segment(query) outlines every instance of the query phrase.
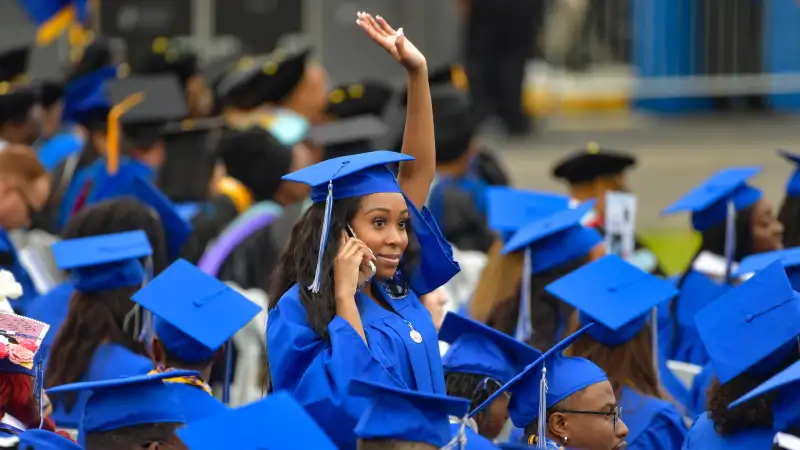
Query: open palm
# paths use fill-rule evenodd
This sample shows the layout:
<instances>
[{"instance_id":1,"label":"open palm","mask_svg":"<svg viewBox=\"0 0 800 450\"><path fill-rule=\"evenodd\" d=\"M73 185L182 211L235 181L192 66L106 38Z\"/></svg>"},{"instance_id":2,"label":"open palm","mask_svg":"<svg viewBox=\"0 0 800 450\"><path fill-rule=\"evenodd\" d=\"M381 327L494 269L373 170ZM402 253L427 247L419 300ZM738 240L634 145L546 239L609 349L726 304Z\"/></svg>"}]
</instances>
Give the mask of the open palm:
<instances>
[{"instance_id":1,"label":"open palm","mask_svg":"<svg viewBox=\"0 0 800 450\"><path fill-rule=\"evenodd\" d=\"M361 29L365 31L370 37L374 41L383 47L397 61L410 71L416 70L426 66L426 60L424 56L405 36L402 28L395 30L381 16L373 17L371 14L363 12L357 12L357 23Z\"/></svg>"}]
</instances>

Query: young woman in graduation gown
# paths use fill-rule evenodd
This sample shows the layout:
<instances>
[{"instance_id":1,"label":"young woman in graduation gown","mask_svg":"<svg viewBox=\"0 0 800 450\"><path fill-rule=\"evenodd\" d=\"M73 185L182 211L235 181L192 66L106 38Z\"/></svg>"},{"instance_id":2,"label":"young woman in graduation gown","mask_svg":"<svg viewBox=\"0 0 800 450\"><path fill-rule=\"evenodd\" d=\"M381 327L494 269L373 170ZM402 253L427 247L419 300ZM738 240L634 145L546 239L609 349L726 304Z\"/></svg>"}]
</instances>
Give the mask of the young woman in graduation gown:
<instances>
[{"instance_id":1,"label":"young woman in graduation gown","mask_svg":"<svg viewBox=\"0 0 800 450\"><path fill-rule=\"evenodd\" d=\"M286 179L312 185L313 204L296 224L275 275L276 284L270 295L267 340L271 390L289 390L342 449L355 449L354 425L367 405L364 400L346 396L346 386L355 376L422 392L445 394L445 384L436 331L429 313L418 298L440 286L459 271L448 246L423 206L435 171L433 123L425 57L399 32L379 17L359 13L357 24L407 69L409 80L409 104L403 154L376 152L329 160L287 176ZM396 179L386 164L402 162ZM374 279L369 262L375 266Z\"/></svg>"},{"instance_id":2,"label":"young woman in graduation gown","mask_svg":"<svg viewBox=\"0 0 800 450\"><path fill-rule=\"evenodd\" d=\"M37 159L34 152L29 147L9 145L0 153L0 269L11 272L23 288L23 296L14 303L15 312L24 313L29 305L38 295L36 288L31 277L20 261L19 256L8 234L9 231L28 227L37 219L49 196L51 184L48 175Z\"/></svg>"},{"instance_id":3,"label":"young woman in graduation gown","mask_svg":"<svg viewBox=\"0 0 800 450\"><path fill-rule=\"evenodd\" d=\"M148 232L154 237L152 243L143 230L121 233L100 235L108 215L117 211L110 202L98 205L97 210L87 210L88 214L79 216L72 223L67 235L74 238L57 243L53 249L57 264L70 272L74 288L67 315L51 347L45 377L45 388L83 381L95 381L147 373L153 366L147 352L140 308L130 298L155 270L155 260L165 261L166 241L160 225L150 225ZM53 418L60 427L77 429L80 421L85 395L64 394L53 398L54 409Z\"/></svg>"}]
</instances>

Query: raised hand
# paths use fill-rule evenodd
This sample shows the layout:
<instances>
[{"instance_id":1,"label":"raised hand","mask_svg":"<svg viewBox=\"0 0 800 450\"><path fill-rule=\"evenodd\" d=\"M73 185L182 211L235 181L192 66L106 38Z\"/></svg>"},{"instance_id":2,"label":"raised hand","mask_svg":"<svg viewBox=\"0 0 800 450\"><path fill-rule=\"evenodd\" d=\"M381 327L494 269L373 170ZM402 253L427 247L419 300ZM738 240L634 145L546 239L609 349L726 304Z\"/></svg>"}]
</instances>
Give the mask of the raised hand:
<instances>
[{"instance_id":1,"label":"raised hand","mask_svg":"<svg viewBox=\"0 0 800 450\"><path fill-rule=\"evenodd\" d=\"M372 40L380 45L397 61L402 65L410 72L416 71L427 67L425 56L406 38L403 32L403 27L396 30L390 26L386 20L380 16L373 17L371 14L364 12L357 12L357 22L360 28L366 32Z\"/></svg>"}]
</instances>

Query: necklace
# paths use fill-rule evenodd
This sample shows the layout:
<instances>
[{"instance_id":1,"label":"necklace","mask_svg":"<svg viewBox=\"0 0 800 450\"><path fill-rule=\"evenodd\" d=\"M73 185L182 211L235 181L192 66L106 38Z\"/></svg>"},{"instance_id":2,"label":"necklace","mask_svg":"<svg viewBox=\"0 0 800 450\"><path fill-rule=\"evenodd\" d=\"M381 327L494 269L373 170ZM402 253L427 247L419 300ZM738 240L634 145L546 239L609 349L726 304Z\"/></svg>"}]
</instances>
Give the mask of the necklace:
<instances>
[{"instance_id":1,"label":"necklace","mask_svg":"<svg viewBox=\"0 0 800 450\"><path fill-rule=\"evenodd\" d=\"M412 341L418 344L422 343L423 341L422 335L416 330L415 330L413 326L409 321L404 319L405 323L409 326L410 330L409 334Z\"/></svg>"}]
</instances>

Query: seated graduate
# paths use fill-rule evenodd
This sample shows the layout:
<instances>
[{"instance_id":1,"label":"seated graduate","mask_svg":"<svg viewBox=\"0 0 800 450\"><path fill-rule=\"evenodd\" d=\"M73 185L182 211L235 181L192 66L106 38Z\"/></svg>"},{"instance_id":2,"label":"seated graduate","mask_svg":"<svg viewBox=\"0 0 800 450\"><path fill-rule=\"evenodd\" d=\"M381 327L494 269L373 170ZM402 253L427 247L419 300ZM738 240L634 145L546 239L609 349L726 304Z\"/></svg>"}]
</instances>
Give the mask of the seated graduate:
<instances>
[{"instance_id":1,"label":"seated graduate","mask_svg":"<svg viewBox=\"0 0 800 450\"><path fill-rule=\"evenodd\" d=\"M502 249L501 257L518 259L515 268L518 278L513 281L516 295L500 299L486 323L539 349L547 349L553 346L564 333L567 320L573 309L545 291L545 285L592 260L604 255L601 235L595 229L584 227L581 223L584 216L592 209L591 201L574 208L566 207L559 211L532 221L524 226L511 237ZM476 292L484 288L479 285Z\"/></svg>"},{"instance_id":2,"label":"seated graduate","mask_svg":"<svg viewBox=\"0 0 800 450\"><path fill-rule=\"evenodd\" d=\"M0 150L9 144L32 145L40 135L41 129L41 109L37 102L37 91L27 83L28 62L30 51L30 46L17 46L0 51Z\"/></svg>"},{"instance_id":3,"label":"seated graduate","mask_svg":"<svg viewBox=\"0 0 800 450\"><path fill-rule=\"evenodd\" d=\"M67 225L63 235L65 241L81 238L140 230L144 231L153 251L152 257L154 274L159 274L167 264L166 246L163 228L158 217L154 216L147 205L129 196L100 202L87 207L71 218ZM61 327L66 319L75 288L72 279L57 286L49 292L34 299L29 306L27 314L31 318L50 325L50 331L45 337L41 347L46 363L49 359L50 349Z\"/></svg>"},{"instance_id":4,"label":"seated graduate","mask_svg":"<svg viewBox=\"0 0 800 450\"><path fill-rule=\"evenodd\" d=\"M217 362L226 364L227 343L233 335L261 311L260 307L212 276L206 274L185 260L178 260L133 295L133 301L154 315L153 326L154 335L151 347L156 368L155 372L168 372L175 369L197 370L200 376L164 379L165 383L172 385L176 398L181 402L187 421L191 421L215 414L224 409L224 405L213 397L209 384L212 366Z\"/></svg>"},{"instance_id":5,"label":"seated graduate","mask_svg":"<svg viewBox=\"0 0 800 450\"><path fill-rule=\"evenodd\" d=\"M630 192L626 176L627 171L633 169L637 162L636 158L632 155L600 147L597 143L589 143L586 148L577 150L557 163L552 170L552 176L557 179L567 181L570 198L582 202L592 199L596 200L595 209L596 215L594 225L604 236L606 193L611 192ZM635 251L629 260L640 268L654 274L664 276L664 271L660 266L657 258L653 252L637 238L635 242Z\"/></svg>"},{"instance_id":6,"label":"seated graduate","mask_svg":"<svg viewBox=\"0 0 800 450\"><path fill-rule=\"evenodd\" d=\"M187 422L183 414L184 408L173 394L172 387L163 381L168 378L197 376L197 371L176 371L164 373L139 375L103 380L79 382L53 387L47 390L47 394L66 394L79 395L86 398L85 411L79 421L79 444L87 450L104 450L108 449L133 450L140 449L144 447L152 450L163 449L186 449L175 434L176 430Z\"/></svg>"},{"instance_id":7,"label":"seated graduate","mask_svg":"<svg viewBox=\"0 0 800 450\"><path fill-rule=\"evenodd\" d=\"M278 391L258 401L233 409L228 409L221 413L201 420L192 421L177 431L178 436L189 450L217 450L223 448L267 448L271 450L294 450L298 449L333 450L338 449L330 439L291 395L283 391ZM225 427L226 433L219 433L219 426Z\"/></svg>"},{"instance_id":8,"label":"seated graduate","mask_svg":"<svg viewBox=\"0 0 800 450\"><path fill-rule=\"evenodd\" d=\"M181 86L188 105L188 117L192 119L199 119L207 117L211 114L213 103L212 94L200 70L197 53L194 49L182 44L175 39L171 39L164 37L157 37L152 42L151 51L139 59L131 61L132 70L133 74L152 75L161 75L170 74L178 77Z\"/></svg>"},{"instance_id":9,"label":"seated graduate","mask_svg":"<svg viewBox=\"0 0 800 450\"><path fill-rule=\"evenodd\" d=\"M509 382L529 364L542 355L539 351L522 343L507 335L482 324L451 312L447 314L439 332L439 340L451 344L442 359L448 395L464 398L470 401L470 409L475 409L504 384ZM479 433L487 439L494 440L499 436L508 419L508 396L500 396L487 408L472 417Z\"/></svg>"},{"instance_id":10,"label":"seated graduate","mask_svg":"<svg viewBox=\"0 0 800 450\"><path fill-rule=\"evenodd\" d=\"M409 113L403 154L382 151L328 160L283 178L311 185L313 204L297 223L274 276L275 284L271 292L266 336L272 387L292 393L342 449L356 447L352 428L366 405L356 399L342 398L344 386L356 376L429 393L444 394L445 386L435 325L418 296L428 294L448 281L458 270L449 247L423 205L435 170L435 148L425 58L404 36L391 28L385 20L361 13L356 23L407 69L409 80ZM397 178L385 165L401 163Z\"/></svg>"},{"instance_id":11,"label":"seated graduate","mask_svg":"<svg viewBox=\"0 0 800 450\"><path fill-rule=\"evenodd\" d=\"M152 272L152 248L145 232L137 231L86 237L59 242L52 247L58 266L69 272L74 290L67 316L50 349L44 385L49 387L82 381L94 381L149 372L154 367L147 355L146 342L142 342L141 310L130 299ZM69 394L53 399L54 411L52 417L60 427L76 429L83 409L83 399Z\"/></svg>"},{"instance_id":12,"label":"seated graduate","mask_svg":"<svg viewBox=\"0 0 800 450\"><path fill-rule=\"evenodd\" d=\"M707 351L716 376L709 393L708 410L697 419L684 442L683 449L737 449L768 448L774 438L772 409L776 398L772 393L761 394L730 408L731 403L743 396L798 360L800 356L797 340L800 335L800 297L793 291L780 262L776 261L763 269L737 287L723 295L697 313L695 320L702 343Z\"/></svg>"},{"instance_id":13,"label":"seated graduate","mask_svg":"<svg viewBox=\"0 0 800 450\"><path fill-rule=\"evenodd\" d=\"M351 382L348 389L350 395L364 398L369 402L369 406L360 418L354 432L358 437L358 450L376 450L380 449L403 450L444 450L465 448L463 444L469 449L490 449L496 447L467 427L466 416L469 410L469 401L461 398L418 392L357 379ZM476 442L471 447L470 440Z\"/></svg>"},{"instance_id":14,"label":"seated graduate","mask_svg":"<svg viewBox=\"0 0 800 450\"><path fill-rule=\"evenodd\" d=\"M570 333L590 323L594 324L564 352L569 355L587 358L605 371L613 388L619 405L625 413L625 422L629 429L627 444L629 449L678 449L683 442L687 431L682 418L658 377L672 375L658 356L652 329L647 320L657 306L677 295L678 291L670 282L648 273L614 255L609 255L575 270L547 286L546 290L577 309L578 313L571 321Z\"/></svg>"},{"instance_id":15,"label":"seated graduate","mask_svg":"<svg viewBox=\"0 0 800 450\"><path fill-rule=\"evenodd\" d=\"M787 181L784 199L779 209L778 219L784 227L784 236L783 243L786 248L800 246L800 171L796 167ZM800 156L783 150L778 150L779 154L795 165L800 164Z\"/></svg>"},{"instance_id":16,"label":"seated graduate","mask_svg":"<svg viewBox=\"0 0 800 450\"><path fill-rule=\"evenodd\" d=\"M762 197L761 191L747 184L747 180L760 171L758 167L742 167L721 170L685 195L662 213L669 214L684 211L692 211L692 227L701 233L701 245L689 266L678 281L679 296L671 302L668 315L666 309L659 320L659 349L665 358L704 366L708 361L708 355L699 340L694 318L696 312L732 288L730 276L734 267L726 261L725 255L731 256L734 263L740 261L748 255L782 248L782 227L775 217L770 203ZM729 214L735 210L735 216Z\"/></svg>"},{"instance_id":17,"label":"seated graduate","mask_svg":"<svg viewBox=\"0 0 800 450\"><path fill-rule=\"evenodd\" d=\"M593 325L588 325L555 345L492 395L481 405L469 413L472 417L493 403L497 397L511 393L509 412L513 425L524 431L523 441L529 445L550 449L577 448L589 450L610 450L624 447L629 430L621 418L622 411L617 401L612 387L603 371L592 362L583 358L564 356L561 352Z\"/></svg>"}]
</instances>

